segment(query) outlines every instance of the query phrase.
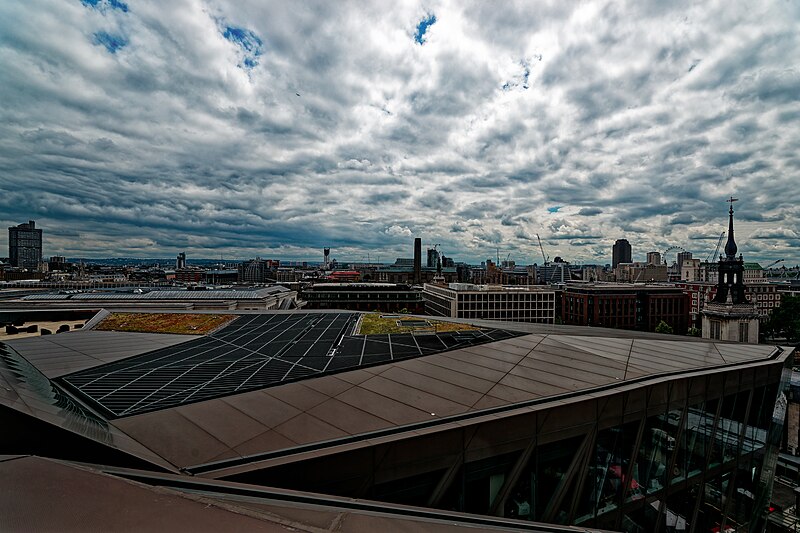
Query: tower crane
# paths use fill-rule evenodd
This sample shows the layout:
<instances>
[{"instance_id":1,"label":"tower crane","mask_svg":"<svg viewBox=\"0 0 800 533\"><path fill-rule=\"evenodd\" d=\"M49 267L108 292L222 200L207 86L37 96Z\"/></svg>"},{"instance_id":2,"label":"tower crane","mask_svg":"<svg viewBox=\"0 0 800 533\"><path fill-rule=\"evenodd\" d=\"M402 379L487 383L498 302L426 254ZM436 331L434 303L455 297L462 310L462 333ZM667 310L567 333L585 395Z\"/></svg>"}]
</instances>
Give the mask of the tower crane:
<instances>
[{"instance_id":1,"label":"tower crane","mask_svg":"<svg viewBox=\"0 0 800 533\"><path fill-rule=\"evenodd\" d=\"M542 243L540 239L539 234L536 234L541 253L543 258L544 264L546 267L548 264L548 258L545 254Z\"/></svg>"},{"instance_id":2,"label":"tower crane","mask_svg":"<svg viewBox=\"0 0 800 533\"><path fill-rule=\"evenodd\" d=\"M726 234L727 233L723 231L720 235L714 251L711 255L706 258L706 262L712 262L716 261L722 241L724 238Z\"/></svg>"}]
</instances>

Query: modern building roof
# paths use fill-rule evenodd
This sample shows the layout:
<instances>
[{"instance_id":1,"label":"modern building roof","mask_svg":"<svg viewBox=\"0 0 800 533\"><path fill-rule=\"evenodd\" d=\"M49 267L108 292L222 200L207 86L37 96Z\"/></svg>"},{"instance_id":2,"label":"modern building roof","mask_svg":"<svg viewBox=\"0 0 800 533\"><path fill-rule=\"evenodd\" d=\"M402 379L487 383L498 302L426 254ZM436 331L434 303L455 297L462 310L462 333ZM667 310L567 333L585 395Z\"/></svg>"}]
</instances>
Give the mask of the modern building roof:
<instances>
[{"instance_id":1,"label":"modern building roof","mask_svg":"<svg viewBox=\"0 0 800 533\"><path fill-rule=\"evenodd\" d=\"M148 351L161 349L185 342L191 338L184 335L178 335L154 333L124 333L108 331L90 331L83 330L63 334L31 337L23 339L5 341L50 379L133 356Z\"/></svg>"},{"instance_id":2,"label":"modern building roof","mask_svg":"<svg viewBox=\"0 0 800 533\"><path fill-rule=\"evenodd\" d=\"M201 338L153 351L154 338L137 334L88 331L54 336L51 353L42 342L0 346L0 402L154 464L215 477L304 454L319 454L402 438L406 435L478 423L481 419L503 417L629 386L684 373L715 372L728 367L770 365L789 353L773 346L737 344L619 330L470 320L473 324L519 335L502 335L481 344L444 341L434 336L383 336L382 340L347 335L350 313L328 313L324 322L314 317L320 313L295 312L246 315L223 330L223 336ZM304 351L283 361L279 378L288 377L320 340L326 352L310 356L320 362L338 358L326 351L334 339L336 348L376 358L372 366L341 368L335 374L316 371L291 382L260 380L251 387L231 371L238 365L248 369L269 368L276 356L260 349L274 341L290 352L300 345ZM204 368L200 360L173 358L185 348L195 349L207 343L222 354L226 345L240 357L219 360L217 366ZM176 365L151 365L161 354L172 358ZM121 359L124 338L130 339L130 357ZM69 365L86 369L71 376L62 376ZM201 378L189 384L181 380L194 372ZM425 343L442 343L438 350L424 350ZM112 355L100 356L105 342ZM68 359L62 366L58 361L60 354ZM152 402L168 397L179 401ZM415 353L404 351L413 344Z\"/></svg>"},{"instance_id":3,"label":"modern building roof","mask_svg":"<svg viewBox=\"0 0 800 533\"><path fill-rule=\"evenodd\" d=\"M470 529L484 531L525 531L537 533L577 532L590 533L600 531L581 527L544 524L366 501L360 501L309 493L198 479L127 469L96 467L31 456L0 456L0 477L10 489L0 501L0 531L36 531L83 532L89 530L118 531L234 531L275 532L298 531L306 532L427 531L434 533L455 533Z\"/></svg>"}]
</instances>

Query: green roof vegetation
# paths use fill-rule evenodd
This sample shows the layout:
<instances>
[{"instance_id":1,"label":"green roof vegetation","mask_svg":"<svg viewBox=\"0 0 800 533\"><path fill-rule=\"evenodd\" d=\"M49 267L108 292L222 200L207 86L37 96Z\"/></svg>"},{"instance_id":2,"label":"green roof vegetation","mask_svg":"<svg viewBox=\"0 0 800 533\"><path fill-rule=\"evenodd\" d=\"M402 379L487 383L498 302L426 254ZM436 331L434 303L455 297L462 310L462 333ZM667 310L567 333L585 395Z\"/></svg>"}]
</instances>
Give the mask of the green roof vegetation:
<instances>
[{"instance_id":1,"label":"green roof vegetation","mask_svg":"<svg viewBox=\"0 0 800 533\"><path fill-rule=\"evenodd\" d=\"M96 330L132 332L161 333L200 335L210 332L234 319L237 315L194 314L174 313L112 313L97 326Z\"/></svg>"},{"instance_id":2,"label":"green roof vegetation","mask_svg":"<svg viewBox=\"0 0 800 533\"><path fill-rule=\"evenodd\" d=\"M437 333L468 330L477 330L481 328L465 324L455 323L424 319L408 316L404 316L376 313L369 313L363 315L359 323L357 334L364 335L379 334L412 333L415 331L434 331ZM420 322L427 322L428 325L424 326L420 325Z\"/></svg>"}]
</instances>

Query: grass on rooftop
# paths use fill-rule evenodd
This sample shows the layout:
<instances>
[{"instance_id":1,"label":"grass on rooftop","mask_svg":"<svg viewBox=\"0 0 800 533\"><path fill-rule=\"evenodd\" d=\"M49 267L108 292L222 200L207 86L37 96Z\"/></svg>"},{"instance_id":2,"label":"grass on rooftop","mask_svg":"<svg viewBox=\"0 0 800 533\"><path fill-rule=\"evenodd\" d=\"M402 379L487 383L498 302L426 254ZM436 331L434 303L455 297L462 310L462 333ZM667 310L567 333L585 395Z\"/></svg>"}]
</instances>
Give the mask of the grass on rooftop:
<instances>
[{"instance_id":1,"label":"grass on rooftop","mask_svg":"<svg viewBox=\"0 0 800 533\"><path fill-rule=\"evenodd\" d=\"M472 325L439 321L412 317L408 316L396 315L400 318L382 318L382 313L369 313L362 316L359 329L356 333L362 335L379 334L412 333L416 328L408 326L398 325L397 322L425 320L430 323L437 333L481 329ZM383 313L383 315L388 315L388 313Z\"/></svg>"},{"instance_id":2,"label":"grass on rooftop","mask_svg":"<svg viewBox=\"0 0 800 533\"><path fill-rule=\"evenodd\" d=\"M234 319L237 315L194 314L172 313L112 313L96 326L96 330L134 332L183 334L202 335L214 330L219 327L226 324Z\"/></svg>"}]
</instances>

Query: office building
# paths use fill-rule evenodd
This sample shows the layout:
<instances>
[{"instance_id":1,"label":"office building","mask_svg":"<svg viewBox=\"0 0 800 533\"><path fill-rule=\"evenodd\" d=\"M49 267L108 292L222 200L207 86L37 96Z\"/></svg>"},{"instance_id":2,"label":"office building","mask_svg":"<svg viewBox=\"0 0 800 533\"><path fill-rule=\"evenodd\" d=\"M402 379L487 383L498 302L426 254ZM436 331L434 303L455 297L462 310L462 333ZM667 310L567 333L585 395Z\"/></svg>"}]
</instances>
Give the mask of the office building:
<instances>
[{"instance_id":1,"label":"office building","mask_svg":"<svg viewBox=\"0 0 800 533\"><path fill-rule=\"evenodd\" d=\"M606 327L653 332L661 321L665 322L678 334L685 334L689 326L689 296L677 287L658 285L637 285L618 283L598 283L594 284L567 284L562 295L562 320L564 324L598 327Z\"/></svg>"},{"instance_id":2,"label":"office building","mask_svg":"<svg viewBox=\"0 0 800 533\"><path fill-rule=\"evenodd\" d=\"M692 252L682 251L684 252L678 252L676 259L677 259L678 273L682 272L683 265L686 260L692 259Z\"/></svg>"},{"instance_id":3,"label":"office building","mask_svg":"<svg viewBox=\"0 0 800 533\"><path fill-rule=\"evenodd\" d=\"M621 282L633 283L644 282L657 282L668 281L668 269L666 265L660 264L635 262L631 263L620 263L614 270L616 281Z\"/></svg>"},{"instance_id":4,"label":"office building","mask_svg":"<svg viewBox=\"0 0 800 533\"><path fill-rule=\"evenodd\" d=\"M657 251L649 252L648 251L646 259L647 264L654 265L662 265L661 257L661 253Z\"/></svg>"},{"instance_id":5,"label":"office building","mask_svg":"<svg viewBox=\"0 0 800 533\"><path fill-rule=\"evenodd\" d=\"M424 284L423 291L426 313L430 315L456 318L498 320L517 322L526 322L552 324L555 322L556 294L554 290L537 286L521 286L477 285L465 283L451 283L447 286Z\"/></svg>"},{"instance_id":6,"label":"office building","mask_svg":"<svg viewBox=\"0 0 800 533\"><path fill-rule=\"evenodd\" d=\"M42 259L42 230L35 227L35 221L31 221L14 226L8 228L9 238L9 261L12 266L32 270L38 270Z\"/></svg>"},{"instance_id":7,"label":"office building","mask_svg":"<svg viewBox=\"0 0 800 533\"><path fill-rule=\"evenodd\" d=\"M305 309L328 309L389 312L394 313L401 311L420 314L424 313L424 303L421 290L405 284L377 283L317 283L303 289L300 296L305 303Z\"/></svg>"},{"instance_id":8,"label":"office building","mask_svg":"<svg viewBox=\"0 0 800 533\"><path fill-rule=\"evenodd\" d=\"M176 262L176 267L175 265L176 270L185 269L186 267L186 255L183 251L177 255Z\"/></svg>"},{"instance_id":9,"label":"office building","mask_svg":"<svg viewBox=\"0 0 800 533\"><path fill-rule=\"evenodd\" d=\"M502 528L506 531L763 531L786 411L785 399L794 348L753 346L598 328L476 321L472 330L420 335L355 333L358 313L247 313L207 337L92 330L0 344L0 377L6 385L0 404L6 431L0 432L0 445L7 457L0 469L4 480L32 479L6 494L5 519L29 525L34 520L99 514L95 497L114 507L103 529L122 529L132 515L144 519L158 509L160 529L184 516L175 528L208 516L198 528L256 530L260 520L293 517L279 525L307 531L306 521L316 521L316 530L358 531L425 530L448 532ZM126 486L125 496L108 503L105 493ZM45 487L63 489L48 503ZM232 512L226 522L207 509ZM180 501L203 503L186 510ZM11 456L57 457L59 461ZM64 497L75 506L62 510ZM143 364L148 379L138 379Z\"/></svg>"},{"instance_id":10,"label":"office building","mask_svg":"<svg viewBox=\"0 0 800 533\"><path fill-rule=\"evenodd\" d=\"M613 246L612 259L612 268L616 268L619 263L632 263L632 251L631 246L626 239L618 239Z\"/></svg>"}]
</instances>

